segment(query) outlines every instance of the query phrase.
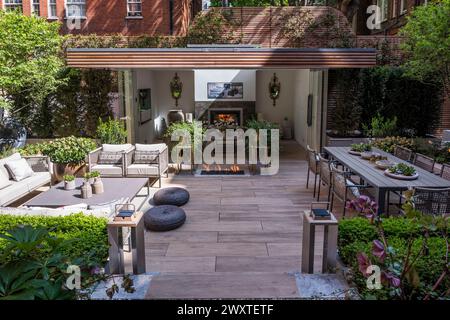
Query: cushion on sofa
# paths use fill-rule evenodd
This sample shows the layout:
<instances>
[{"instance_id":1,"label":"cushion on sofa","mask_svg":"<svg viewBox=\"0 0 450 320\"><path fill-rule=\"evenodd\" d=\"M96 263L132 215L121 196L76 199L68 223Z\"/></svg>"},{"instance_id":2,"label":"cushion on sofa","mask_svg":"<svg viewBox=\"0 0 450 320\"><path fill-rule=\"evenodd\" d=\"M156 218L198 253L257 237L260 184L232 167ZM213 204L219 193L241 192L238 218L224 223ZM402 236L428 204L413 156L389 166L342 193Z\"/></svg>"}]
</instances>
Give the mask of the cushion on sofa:
<instances>
[{"instance_id":1,"label":"cushion on sofa","mask_svg":"<svg viewBox=\"0 0 450 320\"><path fill-rule=\"evenodd\" d=\"M142 164L133 164L127 167L127 173L128 175L149 176L157 176L159 175L158 168L156 165Z\"/></svg>"},{"instance_id":2,"label":"cushion on sofa","mask_svg":"<svg viewBox=\"0 0 450 320\"><path fill-rule=\"evenodd\" d=\"M95 165L91 168L93 172L94 171L99 171L101 175L118 176L122 176L122 167L117 165L111 165L101 164L97 164L99 165Z\"/></svg>"},{"instance_id":3,"label":"cushion on sofa","mask_svg":"<svg viewBox=\"0 0 450 320\"><path fill-rule=\"evenodd\" d=\"M153 151L162 152L168 146L164 143L159 143L161 144L137 144L135 145L136 151Z\"/></svg>"},{"instance_id":4,"label":"cushion on sofa","mask_svg":"<svg viewBox=\"0 0 450 320\"><path fill-rule=\"evenodd\" d=\"M0 172L4 174L5 176L9 177L9 173L6 167L4 166L6 162L14 160L18 160L21 159L21 155L18 153L14 153L14 154L8 157L1 159L0 160Z\"/></svg>"},{"instance_id":5,"label":"cushion on sofa","mask_svg":"<svg viewBox=\"0 0 450 320\"><path fill-rule=\"evenodd\" d=\"M103 144L102 147L102 151L107 152L122 152L130 150L132 147L132 145L130 144Z\"/></svg>"},{"instance_id":6,"label":"cushion on sofa","mask_svg":"<svg viewBox=\"0 0 450 320\"><path fill-rule=\"evenodd\" d=\"M32 169L28 163L25 159L21 158L22 159L15 160L11 160L5 163L5 166L8 170L12 179L16 181L20 181L23 180L28 177L32 176L34 173Z\"/></svg>"},{"instance_id":7,"label":"cushion on sofa","mask_svg":"<svg viewBox=\"0 0 450 320\"><path fill-rule=\"evenodd\" d=\"M136 164L151 164L156 163L159 153L159 151L136 151L134 152L134 156L133 163Z\"/></svg>"},{"instance_id":8,"label":"cushion on sofa","mask_svg":"<svg viewBox=\"0 0 450 320\"><path fill-rule=\"evenodd\" d=\"M12 183L13 182L9 180L9 176L5 176L0 170L0 190L5 188L11 185Z\"/></svg>"},{"instance_id":9,"label":"cushion on sofa","mask_svg":"<svg viewBox=\"0 0 450 320\"><path fill-rule=\"evenodd\" d=\"M119 152L106 152L102 151L99 155L98 162L100 164L120 165L121 165L122 161L122 154Z\"/></svg>"}]
</instances>

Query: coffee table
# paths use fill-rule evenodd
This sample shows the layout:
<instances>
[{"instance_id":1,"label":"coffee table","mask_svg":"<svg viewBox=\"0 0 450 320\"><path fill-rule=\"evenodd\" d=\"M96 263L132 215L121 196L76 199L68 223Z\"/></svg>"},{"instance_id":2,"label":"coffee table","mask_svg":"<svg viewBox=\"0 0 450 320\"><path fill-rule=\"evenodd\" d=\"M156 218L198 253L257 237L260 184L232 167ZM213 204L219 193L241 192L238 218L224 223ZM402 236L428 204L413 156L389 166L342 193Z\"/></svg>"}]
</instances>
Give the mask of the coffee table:
<instances>
[{"instance_id":1,"label":"coffee table","mask_svg":"<svg viewBox=\"0 0 450 320\"><path fill-rule=\"evenodd\" d=\"M24 204L25 206L56 208L60 207L85 203L89 205L97 205L114 201L123 198L128 198L129 202L137 196L140 190L146 186L148 187L147 198L150 194L148 178L102 178L105 193L94 195L90 198L85 199L81 197L81 192L80 188L83 183L84 179L76 178L75 180L76 188L73 190L64 190L64 181L50 188L50 189L38 195Z\"/></svg>"}]
</instances>

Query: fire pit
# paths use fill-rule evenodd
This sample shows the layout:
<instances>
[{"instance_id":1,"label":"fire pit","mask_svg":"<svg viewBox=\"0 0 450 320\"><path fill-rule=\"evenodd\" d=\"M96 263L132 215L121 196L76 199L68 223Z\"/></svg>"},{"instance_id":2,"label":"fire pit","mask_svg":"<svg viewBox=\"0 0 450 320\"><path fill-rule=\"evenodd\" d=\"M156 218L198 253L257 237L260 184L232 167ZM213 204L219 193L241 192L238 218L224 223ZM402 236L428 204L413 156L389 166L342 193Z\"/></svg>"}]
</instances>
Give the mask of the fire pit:
<instances>
[{"instance_id":1,"label":"fire pit","mask_svg":"<svg viewBox=\"0 0 450 320\"><path fill-rule=\"evenodd\" d=\"M196 170L195 173L196 176L250 176L249 171L247 165L221 165L217 164L211 165L203 164L205 165L199 165Z\"/></svg>"}]
</instances>

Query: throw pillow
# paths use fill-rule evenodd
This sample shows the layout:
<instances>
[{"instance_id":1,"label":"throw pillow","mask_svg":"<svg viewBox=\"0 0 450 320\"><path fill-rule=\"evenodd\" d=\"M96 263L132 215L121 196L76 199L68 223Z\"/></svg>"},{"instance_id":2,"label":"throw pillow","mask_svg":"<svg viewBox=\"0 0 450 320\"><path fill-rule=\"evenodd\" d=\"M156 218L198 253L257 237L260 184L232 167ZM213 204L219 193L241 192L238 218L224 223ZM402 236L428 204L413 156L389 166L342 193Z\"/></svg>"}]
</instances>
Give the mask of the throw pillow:
<instances>
[{"instance_id":1,"label":"throw pillow","mask_svg":"<svg viewBox=\"0 0 450 320\"><path fill-rule=\"evenodd\" d=\"M159 143L161 144L136 144L135 146L135 150L138 151L155 151L162 152L168 146L164 143Z\"/></svg>"},{"instance_id":2,"label":"throw pillow","mask_svg":"<svg viewBox=\"0 0 450 320\"><path fill-rule=\"evenodd\" d=\"M5 168L5 163L10 161L17 160L21 159L21 155L19 153L15 153L10 156L2 159L0 159L0 172L2 172L5 176L9 177L9 173L6 167Z\"/></svg>"},{"instance_id":3,"label":"throw pillow","mask_svg":"<svg viewBox=\"0 0 450 320\"><path fill-rule=\"evenodd\" d=\"M32 169L24 158L18 160L8 161L5 165L5 166L8 170L13 180L18 181L20 181L33 175L34 173Z\"/></svg>"},{"instance_id":4,"label":"throw pillow","mask_svg":"<svg viewBox=\"0 0 450 320\"><path fill-rule=\"evenodd\" d=\"M132 147L132 145L130 144L103 144L102 147L102 151L107 152L122 152L130 150Z\"/></svg>"},{"instance_id":5,"label":"throw pillow","mask_svg":"<svg viewBox=\"0 0 450 320\"><path fill-rule=\"evenodd\" d=\"M12 182L10 181L8 176L5 176L0 170L0 190L5 188L12 184Z\"/></svg>"},{"instance_id":6,"label":"throw pillow","mask_svg":"<svg viewBox=\"0 0 450 320\"><path fill-rule=\"evenodd\" d=\"M350 185L350 189L354 197L359 198L361 195L359 191L358 187L356 187L354 183L351 180L347 179L346 182L349 187Z\"/></svg>"},{"instance_id":7,"label":"throw pillow","mask_svg":"<svg viewBox=\"0 0 450 320\"><path fill-rule=\"evenodd\" d=\"M136 164L149 164L156 163L159 153L158 151L135 151L134 155L134 159L133 163Z\"/></svg>"},{"instance_id":8,"label":"throw pillow","mask_svg":"<svg viewBox=\"0 0 450 320\"><path fill-rule=\"evenodd\" d=\"M121 153L113 152L100 152L98 162L98 164L118 165L121 165L122 163L122 155Z\"/></svg>"}]
</instances>

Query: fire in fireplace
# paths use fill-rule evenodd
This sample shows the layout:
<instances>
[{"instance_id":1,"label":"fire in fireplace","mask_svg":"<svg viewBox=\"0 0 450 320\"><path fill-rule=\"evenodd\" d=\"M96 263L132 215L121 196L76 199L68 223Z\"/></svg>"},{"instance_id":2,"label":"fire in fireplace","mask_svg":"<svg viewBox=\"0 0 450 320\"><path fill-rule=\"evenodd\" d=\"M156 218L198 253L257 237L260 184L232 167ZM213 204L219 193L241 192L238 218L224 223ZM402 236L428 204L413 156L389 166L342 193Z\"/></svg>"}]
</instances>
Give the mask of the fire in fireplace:
<instances>
[{"instance_id":1,"label":"fire in fireplace","mask_svg":"<svg viewBox=\"0 0 450 320\"><path fill-rule=\"evenodd\" d=\"M238 126L242 125L242 109L211 109L213 110L209 110L209 123L212 124L224 124Z\"/></svg>"},{"instance_id":2,"label":"fire in fireplace","mask_svg":"<svg viewBox=\"0 0 450 320\"><path fill-rule=\"evenodd\" d=\"M206 165L203 165L200 171L200 175L211 175L215 176L220 175L245 175L245 170L239 166L237 165L233 165L229 166L216 164L217 165L210 165L204 164Z\"/></svg>"}]
</instances>

